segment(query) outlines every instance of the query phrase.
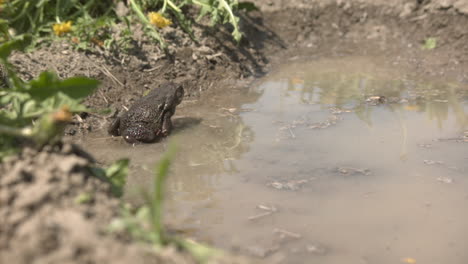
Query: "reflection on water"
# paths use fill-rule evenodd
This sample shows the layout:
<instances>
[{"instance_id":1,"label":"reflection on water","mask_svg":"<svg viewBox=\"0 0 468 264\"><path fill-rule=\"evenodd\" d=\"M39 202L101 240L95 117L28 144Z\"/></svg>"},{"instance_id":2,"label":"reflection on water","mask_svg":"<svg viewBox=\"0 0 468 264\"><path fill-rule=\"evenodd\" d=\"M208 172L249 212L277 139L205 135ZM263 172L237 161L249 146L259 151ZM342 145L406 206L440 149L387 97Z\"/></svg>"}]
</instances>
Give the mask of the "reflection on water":
<instances>
[{"instance_id":1,"label":"reflection on water","mask_svg":"<svg viewBox=\"0 0 468 264\"><path fill-rule=\"evenodd\" d=\"M335 60L321 62L321 68L307 67L300 65L294 65L279 74L275 81L283 84L281 97L297 97L297 104L320 104L324 107L333 106L337 108L353 110L361 120L371 125L370 114L375 105L369 102L369 98L377 96L384 98L390 111L405 111L426 112L429 119L437 122L438 126L442 128L443 122L449 118L449 109L453 111L462 130L466 125L466 116L464 112L462 102L467 100L468 94L465 87L449 83L440 83L409 79L405 76L394 72L382 73L380 69L372 69L370 64L363 65L361 60L357 65L352 61L336 64Z\"/></svg>"},{"instance_id":2,"label":"reflection on water","mask_svg":"<svg viewBox=\"0 0 468 264\"><path fill-rule=\"evenodd\" d=\"M406 258L413 258L419 263L468 263L468 231L466 205L468 197L467 160L467 134L468 89L455 83L444 83L413 76L403 69L382 66L377 59L361 58L340 58L287 66L252 87L249 92L209 95L198 102L186 102L177 112L176 129L171 137L179 142L179 153L168 182L167 220L176 226L191 231L193 236L221 247L260 257L271 263L400 263ZM128 189L150 182L151 173L144 169L157 160L166 143L130 147L117 140L105 140L106 147L86 143L99 159L109 161L121 156L131 156L133 167ZM200 120L189 125L188 120Z\"/></svg>"}]
</instances>

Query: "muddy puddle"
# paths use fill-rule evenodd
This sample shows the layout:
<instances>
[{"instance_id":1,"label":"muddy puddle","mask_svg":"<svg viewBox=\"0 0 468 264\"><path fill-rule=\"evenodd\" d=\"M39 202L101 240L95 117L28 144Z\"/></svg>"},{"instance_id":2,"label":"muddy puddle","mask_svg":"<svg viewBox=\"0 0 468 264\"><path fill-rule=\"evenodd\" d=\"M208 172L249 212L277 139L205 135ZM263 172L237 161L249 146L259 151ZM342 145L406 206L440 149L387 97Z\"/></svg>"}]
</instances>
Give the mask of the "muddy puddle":
<instances>
[{"instance_id":1,"label":"muddy puddle","mask_svg":"<svg viewBox=\"0 0 468 264\"><path fill-rule=\"evenodd\" d=\"M206 94L198 101L184 101L175 116L175 132L169 137L177 142L179 151L167 187L166 221L194 237L220 247L263 258L272 263L414 263L468 263L468 230L466 205L468 201L468 118L468 88L460 83L424 79L397 65L388 65L378 58L344 57L346 58L313 60L307 63L293 63L257 82L248 91L226 89L222 93ZM153 165L167 146L167 139L157 144L130 146L117 138L110 138L101 130L82 143L99 161L108 162L123 157L131 157L132 169L127 188L127 200L138 202L138 189L151 183Z\"/></svg>"}]
</instances>

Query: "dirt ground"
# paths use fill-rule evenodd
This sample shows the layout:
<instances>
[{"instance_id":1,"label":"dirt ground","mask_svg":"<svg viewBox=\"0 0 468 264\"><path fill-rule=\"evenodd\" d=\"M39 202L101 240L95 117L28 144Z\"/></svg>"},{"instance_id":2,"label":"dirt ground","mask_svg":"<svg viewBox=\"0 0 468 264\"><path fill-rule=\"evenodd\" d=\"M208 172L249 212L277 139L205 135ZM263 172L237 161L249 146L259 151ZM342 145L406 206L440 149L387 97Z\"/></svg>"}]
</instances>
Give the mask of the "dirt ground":
<instances>
[{"instance_id":1,"label":"dirt ground","mask_svg":"<svg viewBox=\"0 0 468 264\"><path fill-rule=\"evenodd\" d=\"M168 55L141 36L141 29L135 28L135 35L140 41L131 54L84 53L75 51L67 42L56 43L27 54L15 54L10 61L17 66L23 79L31 79L47 68L55 71L63 78L80 75L96 78L102 82L97 92L86 100L86 105L94 109L110 108L113 112L106 116L89 113L82 113L66 131L70 137L86 137L86 132L105 128L113 116L149 90L168 80L183 84L185 91L185 100L197 100L202 93L221 90L229 94L230 90L245 86L287 60L310 60L321 57L351 55L386 55L391 63L404 64L416 73L439 79L457 80L462 84L468 84L467 68L468 64L468 0L400 0L396 1L374 0L257 0L260 10L241 15L241 27L246 36L239 46L234 43L226 27L209 28L202 24L196 25L196 35L202 40L198 44L193 42L176 27L168 28L162 33L170 44ZM0 263L95 263L102 262L125 263L131 262L142 263L189 263L194 262L186 256L175 254L174 248L158 254L139 244L106 234L103 230L118 211L119 201L109 194L109 186L91 176L88 167L94 162L90 156L70 144L65 144L61 147L40 152L25 148L22 154L4 161L0 166ZM74 199L82 192L94 193L92 203L76 204ZM437 39L437 48L423 51L422 45L429 36Z\"/></svg>"}]
</instances>

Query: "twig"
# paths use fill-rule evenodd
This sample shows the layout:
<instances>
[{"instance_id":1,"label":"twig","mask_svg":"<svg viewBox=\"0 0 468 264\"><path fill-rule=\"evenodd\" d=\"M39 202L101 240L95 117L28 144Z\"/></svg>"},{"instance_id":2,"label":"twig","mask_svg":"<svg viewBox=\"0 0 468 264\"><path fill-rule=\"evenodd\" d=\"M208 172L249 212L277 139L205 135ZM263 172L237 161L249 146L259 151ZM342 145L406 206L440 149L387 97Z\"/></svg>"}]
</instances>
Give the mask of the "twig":
<instances>
[{"instance_id":1,"label":"twig","mask_svg":"<svg viewBox=\"0 0 468 264\"><path fill-rule=\"evenodd\" d=\"M464 142L468 142L468 139L466 138L458 137L460 138L439 138L436 140L441 141L451 141Z\"/></svg>"},{"instance_id":2,"label":"twig","mask_svg":"<svg viewBox=\"0 0 468 264\"><path fill-rule=\"evenodd\" d=\"M302 236L299 234L291 232L286 230L275 228L273 232L275 233L279 233L280 235L284 237L285 236L291 237L297 239L301 238Z\"/></svg>"},{"instance_id":3,"label":"twig","mask_svg":"<svg viewBox=\"0 0 468 264\"><path fill-rule=\"evenodd\" d=\"M268 206L260 204L261 205L259 205L256 207L262 210L268 211L275 212L278 210L275 206Z\"/></svg>"},{"instance_id":4,"label":"twig","mask_svg":"<svg viewBox=\"0 0 468 264\"><path fill-rule=\"evenodd\" d=\"M98 91L99 95L103 98L106 104L109 104L109 102L105 96L102 92L103 91Z\"/></svg>"},{"instance_id":5,"label":"twig","mask_svg":"<svg viewBox=\"0 0 468 264\"><path fill-rule=\"evenodd\" d=\"M95 63L90 59L87 57L86 57L89 62L95 67L99 69L102 73L108 77L116 83L122 86L123 87L125 87L125 85L112 74L104 65L100 66Z\"/></svg>"},{"instance_id":6,"label":"twig","mask_svg":"<svg viewBox=\"0 0 468 264\"><path fill-rule=\"evenodd\" d=\"M295 139L296 137L292 130L291 129L289 125L288 127L287 127L290 133L292 138Z\"/></svg>"},{"instance_id":7,"label":"twig","mask_svg":"<svg viewBox=\"0 0 468 264\"><path fill-rule=\"evenodd\" d=\"M259 214L252 216L251 216L247 219L251 221L259 219L272 214L273 212L274 211L271 211L267 212Z\"/></svg>"},{"instance_id":8,"label":"twig","mask_svg":"<svg viewBox=\"0 0 468 264\"><path fill-rule=\"evenodd\" d=\"M150 69L145 69L142 71L146 72L150 72L158 69L162 67L164 65L161 65L154 67Z\"/></svg>"}]
</instances>

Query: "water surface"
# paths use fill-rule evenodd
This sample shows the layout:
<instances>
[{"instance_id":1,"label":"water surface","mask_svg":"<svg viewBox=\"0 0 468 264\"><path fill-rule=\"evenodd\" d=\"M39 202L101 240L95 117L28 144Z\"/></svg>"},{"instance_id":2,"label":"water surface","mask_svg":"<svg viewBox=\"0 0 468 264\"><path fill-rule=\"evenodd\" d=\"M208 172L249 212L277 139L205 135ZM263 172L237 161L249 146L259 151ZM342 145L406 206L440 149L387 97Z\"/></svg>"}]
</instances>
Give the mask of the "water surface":
<instances>
[{"instance_id":1,"label":"water surface","mask_svg":"<svg viewBox=\"0 0 468 264\"><path fill-rule=\"evenodd\" d=\"M186 101L177 111L174 133L170 136L179 144L179 154L174 163L167 188L166 219L172 226L186 230L197 239L212 243L217 246L255 256L274 263L317 263L334 264L349 263L404 263L411 258L420 263L468 263L468 226L467 222L468 182L467 128L468 88L460 83L425 79L395 65L386 65L377 58L350 57L317 60L306 63L293 63L257 82L247 91L232 91L205 95L200 101ZM120 157L131 157L132 171L127 188L127 199L136 201L138 186L146 185L152 180L151 168L166 147L167 142L132 147L117 139L107 139L97 135L83 144L101 161L108 162Z\"/></svg>"}]
</instances>

